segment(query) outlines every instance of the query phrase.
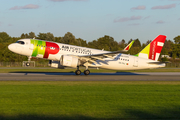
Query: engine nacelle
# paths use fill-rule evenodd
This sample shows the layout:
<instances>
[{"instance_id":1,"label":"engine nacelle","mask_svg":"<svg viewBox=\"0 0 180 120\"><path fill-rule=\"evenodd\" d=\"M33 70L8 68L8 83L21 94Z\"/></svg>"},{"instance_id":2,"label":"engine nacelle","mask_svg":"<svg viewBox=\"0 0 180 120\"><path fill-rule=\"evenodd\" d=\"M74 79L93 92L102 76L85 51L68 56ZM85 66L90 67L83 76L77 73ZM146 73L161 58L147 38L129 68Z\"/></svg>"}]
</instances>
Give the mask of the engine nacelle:
<instances>
[{"instance_id":1,"label":"engine nacelle","mask_svg":"<svg viewBox=\"0 0 180 120\"><path fill-rule=\"evenodd\" d=\"M63 67L60 63L60 61L54 61L50 60L49 62L49 66L54 68L63 69L64 69L64 65Z\"/></svg>"},{"instance_id":2,"label":"engine nacelle","mask_svg":"<svg viewBox=\"0 0 180 120\"><path fill-rule=\"evenodd\" d=\"M69 56L63 55L60 60L60 64L63 66L73 67L74 68L78 68L76 67L80 65L80 62L78 58L71 56Z\"/></svg>"}]
</instances>

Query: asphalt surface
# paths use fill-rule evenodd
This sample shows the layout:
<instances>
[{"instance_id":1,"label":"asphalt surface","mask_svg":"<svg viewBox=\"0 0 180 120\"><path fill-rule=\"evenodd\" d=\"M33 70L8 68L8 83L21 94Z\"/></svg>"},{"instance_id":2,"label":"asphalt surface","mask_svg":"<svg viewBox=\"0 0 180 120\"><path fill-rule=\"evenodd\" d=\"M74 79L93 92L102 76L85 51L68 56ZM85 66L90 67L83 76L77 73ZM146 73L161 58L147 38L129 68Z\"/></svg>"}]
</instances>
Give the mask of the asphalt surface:
<instances>
[{"instance_id":1,"label":"asphalt surface","mask_svg":"<svg viewBox=\"0 0 180 120\"><path fill-rule=\"evenodd\" d=\"M180 72L137 72L139 73L133 72L121 72L117 73L91 73L90 75L86 76L83 74L78 76L73 73L0 73L0 81L180 81Z\"/></svg>"}]
</instances>

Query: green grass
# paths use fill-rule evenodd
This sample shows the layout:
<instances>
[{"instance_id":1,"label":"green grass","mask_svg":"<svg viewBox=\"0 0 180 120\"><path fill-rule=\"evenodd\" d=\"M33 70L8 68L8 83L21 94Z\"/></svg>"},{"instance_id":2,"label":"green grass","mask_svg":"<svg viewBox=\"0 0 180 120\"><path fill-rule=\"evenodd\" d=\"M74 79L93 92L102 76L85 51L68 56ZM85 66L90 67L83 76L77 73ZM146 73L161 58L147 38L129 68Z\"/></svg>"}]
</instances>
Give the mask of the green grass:
<instances>
[{"instance_id":1,"label":"green grass","mask_svg":"<svg viewBox=\"0 0 180 120\"><path fill-rule=\"evenodd\" d=\"M180 82L176 81L171 81L167 82L163 81L148 81L142 82L136 81L132 82L124 81L105 81L107 82L75 81L71 82L65 81L38 81L34 82L20 81L0 81L0 120L31 120L45 119L49 120L70 119L133 119L180 119Z\"/></svg>"},{"instance_id":2,"label":"green grass","mask_svg":"<svg viewBox=\"0 0 180 120\"><path fill-rule=\"evenodd\" d=\"M38 69L34 68L27 68L29 69L25 68L27 69L23 68L13 68L9 69L0 69L0 73L13 73L24 72L22 73L27 72L75 72L76 69L45 69L47 68L42 69L36 68ZM172 68L154 69L151 69L139 70L123 71L109 70L105 69L101 69L97 70L98 69L92 69L90 68L91 73L95 73L108 72L114 73L117 72L180 72L180 69ZM79 69L83 72L84 70L83 68Z\"/></svg>"}]
</instances>

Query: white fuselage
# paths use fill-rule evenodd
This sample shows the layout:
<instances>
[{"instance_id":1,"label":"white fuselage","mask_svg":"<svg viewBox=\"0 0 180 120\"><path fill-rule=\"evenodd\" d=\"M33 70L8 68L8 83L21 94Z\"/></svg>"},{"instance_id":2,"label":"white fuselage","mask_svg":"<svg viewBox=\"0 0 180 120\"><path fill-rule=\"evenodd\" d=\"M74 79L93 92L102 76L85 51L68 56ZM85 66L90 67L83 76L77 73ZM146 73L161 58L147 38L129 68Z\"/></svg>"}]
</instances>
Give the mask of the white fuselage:
<instances>
[{"instance_id":1,"label":"white fuselage","mask_svg":"<svg viewBox=\"0 0 180 120\"><path fill-rule=\"evenodd\" d=\"M13 43L8 46L9 49L14 52L21 55L30 56L38 58L42 58L55 61L60 61L60 59L62 55L77 56L87 56L106 53L111 53L110 51L106 51L95 49L84 47L77 46L59 43L54 42L50 42L46 43L46 47L43 43L48 41L37 40L31 39L22 39L18 41L22 41L25 43ZM147 69L156 68L165 66L165 64L151 64L154 63L152 62L157 63L157 61L152 60L125 54L120 53L112 57L103 58L103 60L97 60L91 64L90 64L87 66L116 70L128 70Z\"/></svg>"}]
</instances>

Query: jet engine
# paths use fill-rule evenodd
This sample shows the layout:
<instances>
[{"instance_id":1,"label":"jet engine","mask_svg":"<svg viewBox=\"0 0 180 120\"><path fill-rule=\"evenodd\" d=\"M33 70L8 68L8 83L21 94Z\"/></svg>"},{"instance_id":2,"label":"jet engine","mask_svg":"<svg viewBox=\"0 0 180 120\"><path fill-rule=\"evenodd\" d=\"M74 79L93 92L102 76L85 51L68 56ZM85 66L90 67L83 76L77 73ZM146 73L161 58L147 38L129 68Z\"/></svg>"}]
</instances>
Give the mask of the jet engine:
<instances>
[{"instance_id":1,"label":"jet engine","mask_svg":"<svg viewBox=\"0 0 180 120\"><path fill-rule=\"evenodd\" d=\"M71 56L69 56L63 55L60 60L60 65L65 66L76 68L78 68L76 67L80 65L80 62L78 58Z\"/></svg>"},{"instance_id":2,"label":"jet engine","mask_svg":"<svg viewBox=\"0 0 180 120\"><path fill-rule=\"evenodd\" d=\"M48 65L51 67L60 69L64 69L64 65L63 67L60 63L60 61L56 61L50 60Z\"/></svg>"}]
</instances>

